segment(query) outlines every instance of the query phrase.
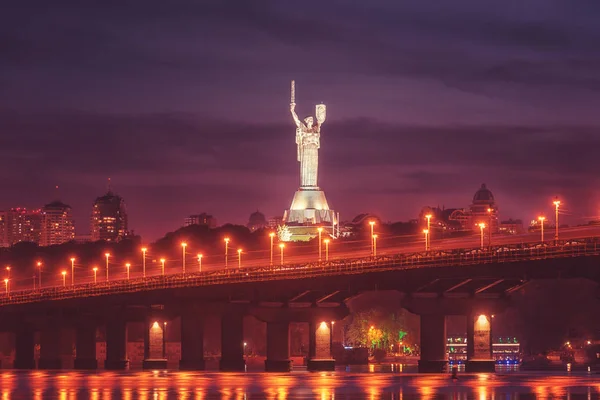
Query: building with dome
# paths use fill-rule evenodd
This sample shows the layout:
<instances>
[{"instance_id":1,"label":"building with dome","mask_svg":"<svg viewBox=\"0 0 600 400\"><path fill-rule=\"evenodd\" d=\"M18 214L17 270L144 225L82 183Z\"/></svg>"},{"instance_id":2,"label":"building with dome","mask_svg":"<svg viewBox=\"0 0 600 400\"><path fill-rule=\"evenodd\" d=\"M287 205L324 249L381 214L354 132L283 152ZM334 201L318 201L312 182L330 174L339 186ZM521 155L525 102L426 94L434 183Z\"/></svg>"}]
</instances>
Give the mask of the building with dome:
<instances>
[{"instance_id":1,"label":"building with dome","mask_svg":"<svg viewBox=\"0 0 600 400\"><path fill-rule=\"evenodd\" d=\"M118 242L129 234L128 229L128 219L125 204L123 198L115 194L109 189L107 193L103 196L97 197L93 205L91 221L91 240L96 241L103 240L109 242Z\"/></svg>"},{"instance_id":2,"label":"building with dome","mask_svg":"<svg viewBox=\"0 0 600 400\"><path fill-rule=\"evenodd\" d=\"M268 222L264 214L260 212L257 210L257 211L252 213L249 218L249 223L248 221L247 228L252 232L253 232L257 230L262 229L268 226L269 226Z\"/></svg>"},{"instance_id":3,"label":"building with dome","mask_svg":"<svg viewBox=\"0 0 600 400\"><path fill-rule=\"evenodd\" d=\"M476 192L473 197L472 203L469 209L470 215L470 221L471 229L473 229L475 225L483 222L489 227L491 232L498 232L498 210L493 193L488 188L484 182Z\"/></svg>"}]
</instances>

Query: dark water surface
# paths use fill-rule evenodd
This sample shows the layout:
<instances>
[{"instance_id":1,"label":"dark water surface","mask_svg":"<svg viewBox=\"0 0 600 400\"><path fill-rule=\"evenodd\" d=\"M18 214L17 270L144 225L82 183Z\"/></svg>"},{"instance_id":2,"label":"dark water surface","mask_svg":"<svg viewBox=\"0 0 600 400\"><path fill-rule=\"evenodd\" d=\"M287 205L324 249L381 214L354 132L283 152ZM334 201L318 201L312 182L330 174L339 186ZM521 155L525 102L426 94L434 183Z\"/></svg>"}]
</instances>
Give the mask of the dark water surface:
<instances>
[{"instance_id":1,"label":"dark water surface","mask_svg":"<svg viewBox=\"0 0 600 400\"><path fill-rule=\"evenodd\" d=\"M86 399L147 399L151 400L172 399L271 399L275 400L296 399L476 399L600 399L600 375L589 373L536 373L514 372L491 374L460 374L460 380L452 381L448 375L428 375L403 372L396 368L393 372L354 372L342 370L328 373L311 373L300 371L284 374L268 373L168 372L148 371L115 373L111 372L84 373L71 371L43 372L39 371L27 372L3 370L0 374L1 400L16 399L59 399L63 400Z\"/></svg>"}]
</instances>

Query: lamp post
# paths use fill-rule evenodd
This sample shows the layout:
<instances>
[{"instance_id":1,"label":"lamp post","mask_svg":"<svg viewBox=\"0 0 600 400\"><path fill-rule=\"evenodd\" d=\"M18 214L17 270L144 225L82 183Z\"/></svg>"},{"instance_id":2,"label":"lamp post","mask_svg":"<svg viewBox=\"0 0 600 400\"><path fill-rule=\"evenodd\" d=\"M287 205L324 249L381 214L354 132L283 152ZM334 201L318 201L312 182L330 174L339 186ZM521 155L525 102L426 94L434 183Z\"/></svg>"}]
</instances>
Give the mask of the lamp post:
<instances>
[{"instance_id":1,"label":"lamp post","mask_svg":"<svg viewBox=\"0 0 600 400\"><path fill-rule=\"evenodd\" d=\"M427 251L429 250L428 239L429 231L428 229L424 229L423 231L425 240L425 251Z\"/></svg>"},{"instance_id":2,"label":"lamp post","mask_svg":"<svg viewBox=\"0 0 600 400\"><path fill-rule=\"evenodd\" d=\"M369 222L371 234L371 255L374 256L374 241L373 243L374 229L375 222L376 221L373 220L369 221Z\"/></svg>"},{"instance_id":3,"label":"lamp post","mask_svg":"<svg viewBox=\"0 0 600 400\"><path fill-rule=\"evenodd\" d=\"M63 270L61 273L63 282L63 287L66 287L66 271Z\"/></svg>"},{"instance_id":4,"label":"lamp post","mask_svg":"<svg viewBox=\"0 0 600 400\"><path fill-rule=\"evenodd\" d=\"M284 263L284 249L285 245L282 243L279 244L280 252L280 264L283 265Z\"/></svg>"},{"instance_id":5,"label":"lamp post","mask_svg":"<svg viewBox=\"0 0 600 400\"><path fill-rule=\"evenodd\" d=\"M555 206L555 241L558 242L559 236L559 207L561 203L559 199L557 198L552 202Z\"/></svg>"},{"instance_id":6,"label":"lamp post","mask_svg":"<svg viewBox=\"0 0 600 400\"><path fill-rule=\"evenodd\" d=\"M330 239L326 239L324 240L325 246L325 260L328 261L329 251L329 247Z\"/></svg>"},{"instance_id":7,"label":"lamp post","mask_svg":"<svg viewBox=\"0 0 600 400\"><path fill-rule=\"evenodd\" d=\"M228 265L228 244L230 240L230 239L226 237L224 240L225 244L225 266L227 269Z\"/></svg>"},{"instance_id":8,"label":"lamp post","mask_svg":"<svg viewBox=\"0 0 600 400\"><path fill-rule=\"evenodd\" d=\"M142 250L143 259L142 262L143 272L143 276L145 279L146 275L146 256L147 248L143 247L145 248L140 249Z\"/></svg>"},{"instance_id":9,"label":"lamp post","mask_svg":"<svg viewBox=\"0 0 600 400\"><path fill-rule=\"evenodd\" d=\"M161 265L161 275L164 276L165 274L165 261L167 261L163 258L160 259Z\"/></svg>"},{"instance_id":10,"label":"lamp post","mask_svg":"<svg viewBox=\"0 0 600 400\"><path fill-rule=\"evenodd\" d=\"M109 261L110 253L105 253L106 261L106 280L108 283L109 279Z\"/></svg>"},{"instance_id":11,"label":"lamp post","mask_svg":"<svg viewBox=\"0 0 600 400\"><path fill-rule=\"evenodd\" d=\"M185 273L185 257L187 244L186 242L182 242L181 244L182 248L182 273Z\"/></svg>"},{"instance_id":12,"label":"lamp post","mask_svg":"<svg viewBox=\"0 0 600 400\"><path fill-rule=\"evenodd\" d=\"M198 254L197 256L199 271L200 273L202 270L202 256L203 258L202 254Z\"/></svg>"},{"instance_id":13,"label":"lamp post","mask_svg":"<svg viewBox=\"0 0 600 400\"><path fill-rule=\"evenodd\" d=\"M131 264L129 263L127 263L125 264L126 268L127 276L127 280L131 279L130 278L130 268Z\"/></svg>"},{"instance_id":14,"label":"lamp post","mask_svg":"<svg viewBox=\"0 0 600 400\"><path fill-rule=\"evenodd\" d=\"M318 227L317 229L318 233L318 243L319 241L318 250L318 261L321 262L322 260L322 244L321 246L322 238L322 233L323 229L322 227Z\"/></svg>"},{"instance_id":15,"label":"lamp post","mask_svg":"<svg viewBox=\"0 0 600 400\"><path fill-rule=\"evenodd\" d=\"M488 245L491 249L492 241L492 214L493 210L490 206L487 210L489 218L488 225Z\"/></svg>"},{"instance_id":16,"label":"lamp post","mask_svg":"<svg viewBox=\"0 0 600 400\"><path fill-rule=\"evenodd\" d=\"M93 267L94 277L94 284L97 284L97 275L98 267Z\"/></svg>"},{"instance_id":17,"label":"lamp post","mask_svg":"<svg viewBox=\"0 0 600 400\"><path fill-rule=\"evenodd\" d=\"M41 278L42 274L42 262L38 260L37 265L39 272L39 274L38 285L41 290L42 287L42 282Z\"/></svg>"},{"instance_id":18,"label":"lamp post","mask_svg":"<svg viewBox=\"0 0 600 400\"><path fill-rule=\"evenodd\" d=\"M480 246L483 250L484 244L484 229L486 226L486 224L482 222L483 223L479 223L478 225L480 229Z\"/></svg>"},{"instance_id":19,"label":"lamp post","mask_svg":"<svg viewBox=\"0 0 600 400\"><path fill-rule=\"evenodd\" d=\"M71 277L71 286L74 286L74 266L75 258L73 257L70 259L71 263L71 268L72 272Z\"/></svg>"},{"instance_id":20,"label":"lamp post","mask_svg":"<svg viewBox=\"0 0 600 400\"><path fill-rule=\"evenodd\" d=\"M273 263L273 243L275 234L276 233L272 232L269 234L270 240L270 264L272 267Z\"/></svg>"},{"instance_id":21,"label":"lamp post","mask_svg":"<svg viewBox=\"0 0 600 400\"><path fill-rule=\"evenodd\" d=\"M238 255L238 268L241 268L241 259L242 249L238 249L237 251Z\"/></svg>"},{"instance_id":22,"label":"lamp post","mask_svg":"<svg viewBox=\"0 0 600 400\"><path fill-rule=\"evenodd\" d=\"M375 233L372 237L373 243L373 257L376 257L377 245L377 239L378 235L376 234Z\"/></svg>"},{"instance_id":23,"label":"lamp post","mask_svg":"<svg viewBox=\"0 0 600 400\"><path fill-rule=\"evenodd\" d=\"M4 279L5 285L5 289L7 296L9 293L9 279L7 278Z\"/></svg>"},{"instance_id":24,"label":"lamp post","mask_svg":"<svg viewBox=\"0 0 600 400\"><path fill-rule=\"evenodd\" d=\"M541 241L543 244L544 240L544 225L545 217L543 216L541 216L537 218L540 222L541 226Z\"/></svg>"}]
</instances>

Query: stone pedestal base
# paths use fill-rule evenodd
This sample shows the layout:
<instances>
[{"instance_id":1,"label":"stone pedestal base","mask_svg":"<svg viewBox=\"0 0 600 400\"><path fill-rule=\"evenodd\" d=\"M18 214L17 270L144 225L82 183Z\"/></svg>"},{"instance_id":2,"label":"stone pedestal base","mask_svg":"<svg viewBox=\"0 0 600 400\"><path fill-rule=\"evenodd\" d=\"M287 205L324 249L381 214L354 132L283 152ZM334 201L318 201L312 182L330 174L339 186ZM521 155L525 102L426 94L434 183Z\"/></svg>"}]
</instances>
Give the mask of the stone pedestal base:
<instances>
[{"instance_id":1,"label":"stone pedestal base","mask_svg":"<svg viewBox=\"0 0 600 400\"><path fill-rule=\"evenodd\" d=\"M470 373L492 372L491 373L495 372L495 360L468 360L465 364L465 372Z\"/></svg>"},{"instance_id":2,"label":"stone pedestal base","mask_svg":"<svg viewBox=\"0 0 600 400\"><path fill-rule=\"evenodd\" d=\"M441 373L446 372L447 366L447 360L418 360L418 373Z\"/></svg>"},{"instance_id":3,"label":"stone pedestal base","mask_svg":"<svg viewBox=\"0 0 600 400\"><path fill-rule=\"evenodd\" d=\"M98 368L98 364L97 359L93 358L75 358L74 363L74 369L83 370L94 370Z\"/></svg>"},{"instance_id":4,"label":"stone pedestal base","mask_svg":"<svg viewBox=\"0 0 600 400\"><path fill-rule=\"evenodd\" d=\"M38 368L44 370L48 370L61 369L62 367L62 360L59 358L40 358L38 362Z\"/></svg>"},{"instance_id":5,"label":"stone pedestal base","mask_svg":"<svg viewBox=\"0 0 600 400\"><path fill-rule=\"evenodd\" d=\"M289 360L267 360L269 359L265 360L265 371L268 372L290 372L291 370L291 361Z\"/></svg>"},{"instance_id":6,"label":"stone pedestal base","mask_svg":"<svg viewBox=\"0 0 600 400\"><path fill-rule=\"evenodd\" d=\"M333 359L312 359L307 361L307 370L310 371L334 371L335 369L335 360Z\"/></svg>"},{"instance_id":7,"label":"stone pedestal base","mask_svg":"<svg viewBox=\"0 0 600 400\"><path fill-rule=\"evenodd\" d=\"M142 368L145 369L155 370L160 369L167 369L167 359L145 359L142 364Z\"/></svg>"},{"instance_id":8,"label":"stone pedestal base","mask_svg":"<svg viewBox=\"0 0 600 400\"><path fill-rule=\"evenodd\" d=\"M105 360L104 364L104 368L107 370L125 370L128 368L129 364L129 360Z\"/></svg>"},{"instance_id":9,"label":"stone pedestal base","mask_svg":"<svg viewBox=\"0 0 600 400\"><path fill-rule=\"evenodd\" d=\"M15 359L13 363L13 368L16 369L21 369L32 370L36 368L36 364L35 359L31 358L33 359L22 360L24 359Z\"/></svg>"},{"instance_id":10,"label":"stone pedestal base","mask_svg":"<svg viewBox=\"0 0 600 400\"><path fill-rule=\"evenodd\" d=\"M205 370L205 360L201 359L201 360L189 360L182 359L179 363L179 369L181 370L196 371L200 371Z\"/></svg>"},{"instance_id":11,"label":"stone pedestal base","mask_svg":"<svg viewBox=\"0 0 600 400\"><path fill-rule=\"evenodd\" d=\"M241 359L242 360L225 360L221 359L219 362L219 370L225 372L245 372L246 369L245 360Z\"/></svg>"}]
</instances>

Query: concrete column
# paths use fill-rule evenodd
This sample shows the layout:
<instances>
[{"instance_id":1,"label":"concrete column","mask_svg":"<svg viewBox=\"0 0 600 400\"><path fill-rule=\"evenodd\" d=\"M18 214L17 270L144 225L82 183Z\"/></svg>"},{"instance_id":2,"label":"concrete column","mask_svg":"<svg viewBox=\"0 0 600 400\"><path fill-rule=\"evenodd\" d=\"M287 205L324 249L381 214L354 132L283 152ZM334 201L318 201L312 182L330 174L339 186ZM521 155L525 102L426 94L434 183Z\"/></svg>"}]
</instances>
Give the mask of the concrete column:
<instances>
[{"instance_id":1,"label":"concrete column","mask_svg":"<svg viewBox=\"0 0 600 400\"><path fill-rule=\"evenodd\" d=\"M291 369L291 364L289 355L290 351L289 340L289 322L285 321L286 322L267 322L267 357L265 361L265 370L269 372L289 372Z\"/></svg>"},{"instance_id":2,"label":"concrete column","mask_svg":"<svg viewBox=\"0 0 600 400\"><path fill-rule=\"evenodd\" d=\"M82 322L78 327L76 327L75 335L76 351L76 357L74 361L74 368L81 370L92 370L97 369L98 365L96 354L96 335L97 327L95 323L91 321Z\"/></svg>"},{"instance_id":3,"label":"concrete column","mask_svg":"<svg viewBox=\"0 0 600 400\"><path fill-rule=\"evenodd\" d=\"M36 366L34 356L34 331L32 327L27 326L23 326L15 332L15 350L14 369L35 369Z\"/></svg>"},{"instance_id":4,"label":"concrete column","mask_svg":"<svg viewBox=\"0 0 600 400\"><path fill-rule=\"evenodd\" d=\"M181 359L179 365L180 370L205 370L204 351L204 319L196 314L191 312L187 312L181 314Z\"/></svg>"},{"instance_id":5,"label":"concrete column","mask_svg":"<svg viewBox=\"0 0 600 400\"><path fill-rule=\"evenodd\" d=\"M447 366L446 345L446 319L444 315L440 314L434 314L432 315L426 314L420 316L420 343L421 355L418 364L418 371L428 373L437 373L444 372Z\"/></svg>"},{"instance_id":6,"label":"concrete column","mask_svg":"<svg viewBox=\"0 0 600 400\"><path fill-rule=\"evenodd\" d=\"M159 320L151 317L146 319L144 329L144 352L143 369L167 369L166 348L166 333L167 325L166 321Z\"/></svg>"},{"instance_id":7,"label":"concrete column","mask_svg":"<svg viewBox=\"0 0 600 400\"><path fill-rule=\"evenodd\" d=\"M127 321L118 317L117 318L109 320L106 325L106 352L105 369L110 370L123 370L127 369L129 362L127 355Z\"/></svg>"},{"instance_id":8,"label":"concrete column","mask_svg":"<svg viewBox=\"0 0 600 400\"><path fill-rule=\"evenodd\" d=\"M38 365L39 369L62 369L61 349L62 335L62 330L58 321L48 321L46 326L40 333L40 356Z\"/></svg>"},{"instance_id":9,"label":"concrete column","mask_svg":"<svg viewBox=\"0 0 600 400\"><path fill-rule=\"evenodd\" d=\"M236 310L231 310L228 312L226 311L221 317L221 350L220 371L245 371L244 349L243 342L243 313Z\"/></svg>"},{"instance_id":10,"label":"concrete column","mask_svg":"<svg viewBox=\"0 0 600 400\"><path fill-rule=\"evenodd\" d=\"M492 331L492 316L489 314L476 314L474 313L467 316L467 360L465 367L465 372L495 372L495 362L493 358Z\"/></svg>"},{"instance_id":11,"label":"concrete column","mask_svg":"<svg viewBox=\"0 0 600 400\"><path fill-rule=\"evenodd\" d=\"M307 364L307 370L312 371L331 371L335 370L335 361L332 357L331 348L331 323L323 321L311 321L309 324L309 358Z\"/></svg>"}]
</instances>

